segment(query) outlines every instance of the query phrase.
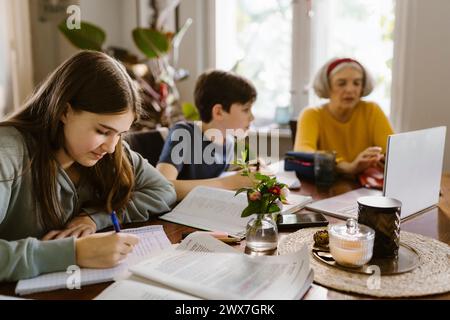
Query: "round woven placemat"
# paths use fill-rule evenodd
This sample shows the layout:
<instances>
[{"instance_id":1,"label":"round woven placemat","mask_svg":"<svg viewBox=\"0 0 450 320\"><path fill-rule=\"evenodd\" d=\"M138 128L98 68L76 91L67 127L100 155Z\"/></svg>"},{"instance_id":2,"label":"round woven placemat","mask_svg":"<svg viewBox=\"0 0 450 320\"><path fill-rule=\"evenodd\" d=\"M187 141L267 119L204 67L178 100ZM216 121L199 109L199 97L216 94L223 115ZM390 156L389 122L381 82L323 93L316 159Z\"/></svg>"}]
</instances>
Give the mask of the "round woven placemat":
<instances>
[{"instance_id":1,"label":"round woven placemat","mask_svg":"<svg viewBox=\"0 0 450 320\"><path fill-rule=\"evenodd\" d=\"M314 282L329 288L337 290L373 296L390 298L413 297L445 293L450 291L450 246L442 242L417 234L401 231L400 240L415 249L420 256L420 264L413 270L404 274L380 276L366 275L344 271L324 264L316 260L311 253L310 264L314 271ZM303 245L307 245L310 253L313 245L313 233L324 228L309 228L300 230L285 237L280 243L278 247L279 254L285 254L299 251Z\"/></svg>"}]
</instances>

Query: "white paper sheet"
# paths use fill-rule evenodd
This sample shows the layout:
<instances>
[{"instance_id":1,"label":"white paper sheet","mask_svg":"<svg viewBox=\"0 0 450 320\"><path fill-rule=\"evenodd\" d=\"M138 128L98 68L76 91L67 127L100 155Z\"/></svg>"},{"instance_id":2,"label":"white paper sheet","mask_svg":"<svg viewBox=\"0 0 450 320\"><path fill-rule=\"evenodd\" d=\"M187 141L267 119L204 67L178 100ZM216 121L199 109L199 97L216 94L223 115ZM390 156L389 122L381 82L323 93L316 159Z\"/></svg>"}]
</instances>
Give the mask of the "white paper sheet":
<instances>
[{"instance_id":1,"label":"white paper sheet","mask_svg":"<svg viewBox=\"0 0 450 320\"><path fill-rule=\"evenodd\" d=\"M150 255L172 246L161 225L153 225L140 228L130 229L124 229L120 231L137 235L140 239L139 243L135 247L132 253L119 265L113 268L103 269L97 269L81 268L79 275L81 276L79 282L81 286L104 282L111 281L115 278L125 274L130 266L143 260ZM14 292L19 295L24 295L39 292L49 291L72 287L78 279L74 277L72 272L58 272L41 275L34 278L19 281Z\"/></svg>"},{"instance_id":2,"label":"white paper sheet","mask_svg":"<svg viewBox=\"0 0 450 320\"><path fill-rule=\"evenodd\" d=\"M130 268L130 271L134 274L165 285L183 292L207 299L300 299L310 285L307 281L311 270L309 264L309 254L305 246L301 251L289 255L277 256L252 256L241 254L217 252L178 250L166 250L157 255Z\"/></svg>"},{"instance_id":3,"label":"white paper sheet","mask_svg":"<svg viewBox=\"0 0 450 320\"><path fill-rule=\"evenodd\" d=\"M302 297L310 286L313 280L313 274L309 264L309 255L305 246L300 252L284 256L260 256L254 257L246 255L210 236L202 233L192 233L174 250L166 250L131 268L134 275L126 280L122 280L105 289L96 299L196 299L200 297L206 299L298 299Z\"/></svg>"},{"instance_id":4,"label":"white paper sheet","mask_svg":"<svg viewBox=\"0 0 450 320\"><path fill-rule=\"evenodd\" d=\"M194 296L175 291L169 288L166 288L152 281L134 276L127 279L116 282L107 288L93 300L196 300L200 298Z\"/></svg>"}]
</instances>

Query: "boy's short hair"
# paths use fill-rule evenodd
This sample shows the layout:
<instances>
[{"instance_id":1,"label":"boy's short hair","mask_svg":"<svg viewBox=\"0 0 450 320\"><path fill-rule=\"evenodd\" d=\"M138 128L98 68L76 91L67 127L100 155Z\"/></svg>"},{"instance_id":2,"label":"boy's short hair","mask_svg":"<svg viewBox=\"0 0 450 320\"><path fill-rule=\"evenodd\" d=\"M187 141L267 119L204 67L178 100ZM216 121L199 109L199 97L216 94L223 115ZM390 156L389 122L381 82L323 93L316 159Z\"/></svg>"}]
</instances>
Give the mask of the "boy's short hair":
<instances>
[{"instance_id":1,"label":"boy's short hair","mask_svg":"<svg viewBox=\"0 0 450 320\"><path fill-rule=\"evenodd\" d=\"M200 75L197 81L194 93L195 103L200 115L201 120L206 123L209 123L212 119L212 107L216 104L221 104L223 108L228 113L233 102L242 104L253 103L257 97L257 93L255 88L250 81L241 76L234 73L218 70L211 70Z\"/></svg>"}]
</instances>

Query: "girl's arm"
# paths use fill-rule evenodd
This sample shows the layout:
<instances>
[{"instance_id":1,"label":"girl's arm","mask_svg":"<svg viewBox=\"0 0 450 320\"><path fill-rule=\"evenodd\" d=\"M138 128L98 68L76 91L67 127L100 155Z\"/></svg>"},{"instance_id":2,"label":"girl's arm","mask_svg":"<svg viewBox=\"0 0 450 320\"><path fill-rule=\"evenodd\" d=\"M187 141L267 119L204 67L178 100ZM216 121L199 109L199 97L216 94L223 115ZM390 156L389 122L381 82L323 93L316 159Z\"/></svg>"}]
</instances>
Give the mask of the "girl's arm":
<instances>
[{"instance_id":1,"label":"girl's arm","mask_svg":"<svg viewBox=\"0 0 450 320\"><path fill-rule=\"evenodd\" d=\"M5 281L13 281L33 277L43 273L66 270L68 266L75 264L75 244L73 238L64 239L48 242L43 242L33 238L28 238L15 241L9 241L4 239L0 239L0 282ZM21 139L19 134L5 135L0 139L0 231L3 224L7 219L14 219L15 210L23 210L23 207L18 204L23 200L19 194L21 190L29 190L25 187L20 189L20 183L25 183L26 179L17 179L18 175L23 174L23 163L26 163L25 146ZM27 221L20 221L21 225L27 223ZM29 214L34 214L31 209ZM10 234L15 234L11 230Z\"/></svg>"},{"instance_id":2,"label":"girl's arm","mask_svg":"<svg viewBox=\"0 0 450 320\"><path fill-rule=\"evenodd\" d=\"M15 281L36 276L42 273L61 271L65 271L69 265L76 265L75 256L75 245L74 238L69 238L52 241L40 241L34 238L28 238L16 241L12 241L0 240L0 282L5 281Z\"/></svg>"}]
</instances>

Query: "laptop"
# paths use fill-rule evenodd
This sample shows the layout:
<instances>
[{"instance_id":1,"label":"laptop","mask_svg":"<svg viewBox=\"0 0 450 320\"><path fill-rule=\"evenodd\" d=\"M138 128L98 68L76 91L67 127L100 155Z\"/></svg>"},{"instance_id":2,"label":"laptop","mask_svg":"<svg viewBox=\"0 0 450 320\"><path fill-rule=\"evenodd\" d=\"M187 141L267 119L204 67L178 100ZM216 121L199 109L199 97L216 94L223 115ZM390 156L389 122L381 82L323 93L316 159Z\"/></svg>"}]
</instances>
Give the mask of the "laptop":
<instances>
[{"instance_id":1,"label":"laptop","mask_svg":"<svg viewBox=\"0 0 450 320\"><path fill-rule=\"evenodd\" d=\"M387 143L387 151L384 172L384 178L383 191L363 188L358 189L333 197L308 204L307 209L344 219L351 218L357 218L358 211L357 198L364 196L384 196L397 199L402 202L401 219L405 219L413 214L426 210L438 204L439 198L445 144L446 126L389 135Z\"/></svg>"}]
</instances>

